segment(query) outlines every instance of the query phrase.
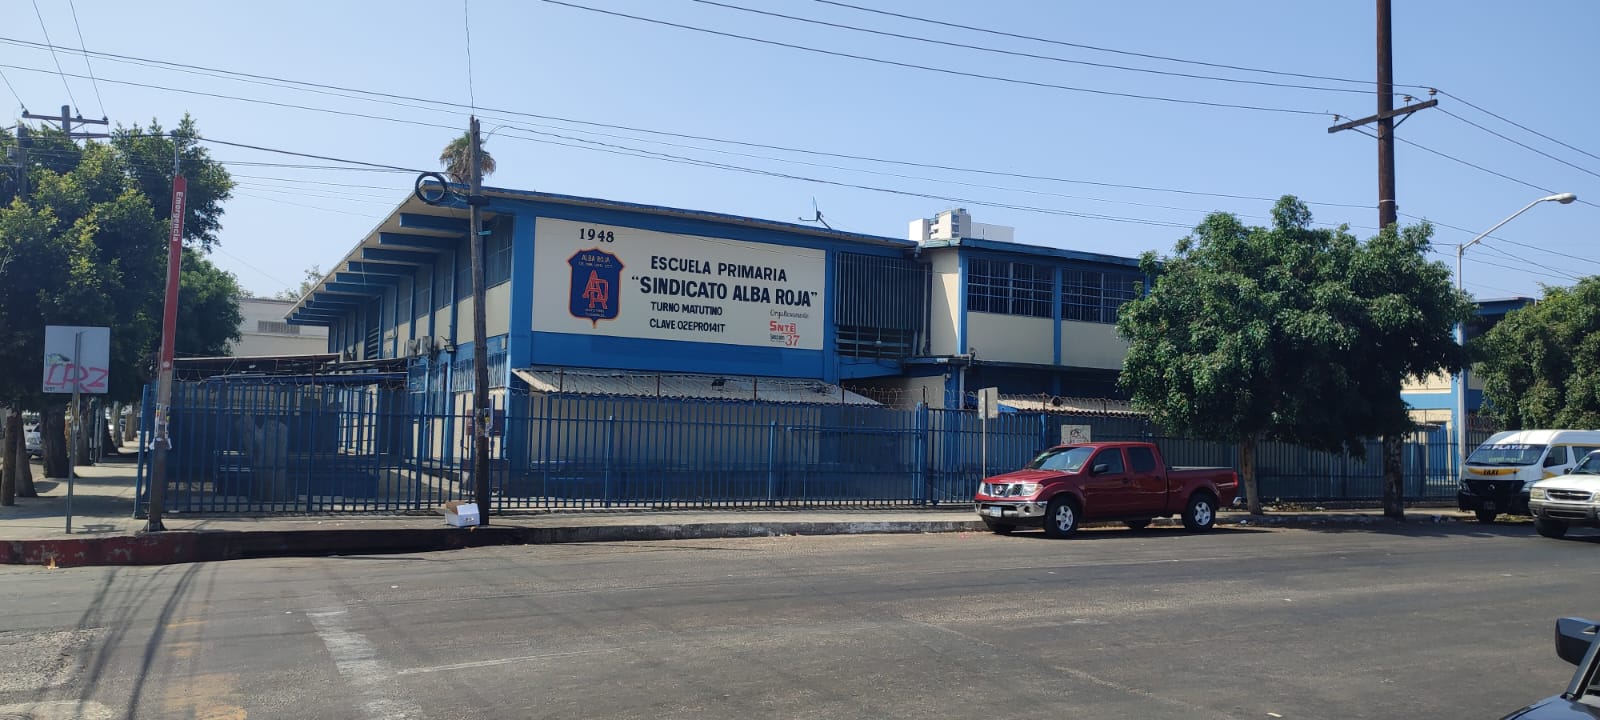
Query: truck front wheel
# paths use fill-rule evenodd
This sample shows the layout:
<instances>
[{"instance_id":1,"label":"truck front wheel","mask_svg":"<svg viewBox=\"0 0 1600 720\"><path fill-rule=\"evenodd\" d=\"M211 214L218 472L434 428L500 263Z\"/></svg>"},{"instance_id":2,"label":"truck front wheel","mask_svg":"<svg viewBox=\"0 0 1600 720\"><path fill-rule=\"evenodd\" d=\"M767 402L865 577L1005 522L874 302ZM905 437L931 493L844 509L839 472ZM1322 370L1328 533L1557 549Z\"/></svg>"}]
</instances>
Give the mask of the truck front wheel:
<instances>
[{"instance_id":1,"label":"truck front wheel","mask_svg":"<svg viewBox=\"0 0 1600 720\"><path fill-rule=\"evenodd\" d=\"M1479 523L1493 523L1498 513L1493 509L1480 507L1473 511Z\"/></svg>"},{"instance_id":2,"label":"truck front wheel","mask_svg":"<svg viewBox=\"0 0 1600 720\"><path fill-rule=\"evenodd\" d=\"M1071 497L1059 496L1050 500L1047 506L1044 528L1047 536L1054 538L1065 538L1075 534L1078 529L1080 512L1076 503Z\"/></svg>"},{"instance_id":3,"label":"truck front wheel","mask_svg":"<svg viewBox=\"0 0 1600 720\"><path fill-rule=\"evenodd\" d=\"M1190 499L1186 507L1183 517L1183 522L1186 529L1192 532L1203 532L1211 529L1216 519L1216 501L1208 492L1196 492Z\"/></svg>"},{"instance_id":4,"label":"truck front wheel","mask_svg":"<svg viewBox=\"0 0 1600 720\"><path fill-rule=\"evenodd\" d=\"M1560 521L1539 517L1535 517L1535 528L1538 534L1544 537L1556 539L1562 539L1566 534L1568 529L1568 525Z\"/></svg>"}]
</instances>

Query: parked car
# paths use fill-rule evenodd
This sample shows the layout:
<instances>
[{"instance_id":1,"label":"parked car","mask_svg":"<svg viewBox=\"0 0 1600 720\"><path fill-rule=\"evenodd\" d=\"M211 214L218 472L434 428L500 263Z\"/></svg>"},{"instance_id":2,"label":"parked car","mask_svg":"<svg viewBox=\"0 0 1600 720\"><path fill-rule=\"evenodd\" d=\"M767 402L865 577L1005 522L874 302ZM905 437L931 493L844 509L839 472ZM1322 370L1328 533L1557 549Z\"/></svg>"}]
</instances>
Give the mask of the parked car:
<instances>
[{"instance_id":1,"label":"parked car","mask_svg":"<svg viewBox=\"0 0 1600 720\"><path fill-rule=\"evenodd\" d=\"M1542 480L1534 484L1530 490L1529 508L1535 519L1535 528L1540 535L1551 538L1563 538L1571 526L1600 528L1600 451L1589 453L1578 465L1565 474Z\"/></svg>"},{"instance_id":2,"label":"parked car","mask_svg":"<svg viewBox=\"0 0 1600 720\"><path fill-rule=\"evenodd\" d=\"M1550 697L1505 716L1501 720L1594 720L1600 717L1600 642L1596 642L1598 624L1589 620L1568 617L1557 620L1555 635L1556 652L1559 657L1577 666L1567 689L1562 694Z\"/></svg>"},{"instance_id":3,"label":"parked car","mask_svg":"<svg viewBox=\"0 0 1600 720\"><path fill-rule=\"evenodd\" d=\"M1007 535L1018 527L1042 527L1051 537L1066 537L1075 533L1084 521L1120 520L1133 529L1144 529L1154 518L1181 514L1185 527L1194 532L1209 530L1215 521L1218 508L1233 503L1238 489L1238 474L1230 468L1168 468L1157 445L1141 442L1111 442L1062 445L1043 452L1023 469L987 478L979 485L974 508L992 532Z\"/></svg>"},{"instance_id":4,"label":"parked car","mask_svg":"<svg viewBox=\"0 0 1600 720\"><path fill-rule=\"evenodd\" d=\"M1529 492L1534 482L1569 471L1588 454L1600 448L1600 431L1532 429L1497 433L1473 451L1462 468L1458 490L1458 505L1462 510L1474 512L1480 522L1492 522L1499 513L1528 514Z\"/></svg>"},{"instance_id":5,"label":"parked car","mask_svg":"<svg viewBox=\"0 0 1600 720\"><path fill-rule=\"evenodd\" d=\"M27 453L32 457L38 457L42 456L42 437L38 424L28 425L24 427L24 440Z\"/></svg>"}]
</instances>

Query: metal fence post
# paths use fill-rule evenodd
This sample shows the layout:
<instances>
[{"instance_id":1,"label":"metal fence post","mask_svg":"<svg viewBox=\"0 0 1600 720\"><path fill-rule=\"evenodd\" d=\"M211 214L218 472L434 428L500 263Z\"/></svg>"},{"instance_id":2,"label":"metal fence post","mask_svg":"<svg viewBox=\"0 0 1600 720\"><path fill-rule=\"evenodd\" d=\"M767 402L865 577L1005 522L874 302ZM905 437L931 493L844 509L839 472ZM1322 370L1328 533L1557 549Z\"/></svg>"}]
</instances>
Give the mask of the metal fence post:
<instances>
[{"instance_id":1,"label":"metal fence post","mask_svg":"<svg viewBox=\"0 0 1600 720\"><path fill-rule=\"evenodd\" d=\"M767 475L767 500L769 506L773 506L775 502L775 488L777 480L777 458L778 424L774 419L769 425Z\"/></svg>"},{"instance_id":2,"label":"metal fence post","mask_svg":"<svg viewBox=\"0 0 1600 720\"><path fill-rule=\"evenodd\" d=\"M615 447L615 415L608 415L606 427L606 447L604 465L603 490L603 500L606 507L610 507L610 490Z\"/></svg>"},{"instance_id":3,"label":"metal fence post","mask_svg":"<svg viewBox=\"0 0 1600 720\"><path fill-rule=\"evenodd\" d=\"M928 480L929 408L925 402L919 402L916 406L914 418L914 477L915 485L914 497L921 505L929 504ZM933 498L935 505L939 498Z\"/></svg>"}]
</instances>

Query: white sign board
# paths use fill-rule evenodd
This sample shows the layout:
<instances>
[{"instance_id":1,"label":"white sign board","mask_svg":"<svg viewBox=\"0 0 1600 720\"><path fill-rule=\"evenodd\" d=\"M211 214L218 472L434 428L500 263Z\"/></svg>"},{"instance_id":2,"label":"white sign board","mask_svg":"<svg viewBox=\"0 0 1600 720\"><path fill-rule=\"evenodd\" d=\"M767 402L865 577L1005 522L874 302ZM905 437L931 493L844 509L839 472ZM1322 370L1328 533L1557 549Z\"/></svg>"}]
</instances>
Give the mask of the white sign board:
<instances>
[{"instance_id":1,"label":"white sign board","mask_svg":"<svg viewBox=\"0 0 1600 720\"><path fill-rule=\"evenodd\" d=\"M107 392L109 375L110 329L106 327L46 326L43 393L68 393L103 394Z\"/></svg>"},{"instance_id":2,"label":"white sign board","mask_svg":"<svg viewBox=\"0 0 1600 720\"><path fill-rule=\"evenodd\" d=\"M1065 445L1091 443L1091 426L1087 425L1060 425L1061 439L1061 444Z\"/></svg>"},{"instance_id":3,"label":"white sign board","mask_svg":"<svg viewBox=\"0 0 1600 720\"><path fill-rule=\"evenodd\" d=\"M535 235L533 331L810 350L823 348L826 257L823 250L652 231L539 217Z\"/></svg>"},{"instance_id":4,"label":"white sign board","mask_svg":"<svg viewBox=\"0 0 1600 720\"><path fill-rule=\"evenodd\" d=\"M993 419L998 417L1000 410L998 388L991 387L982 389L977 392L978 406L980 416L985 419Z\"/></svg>"}]
</instances>

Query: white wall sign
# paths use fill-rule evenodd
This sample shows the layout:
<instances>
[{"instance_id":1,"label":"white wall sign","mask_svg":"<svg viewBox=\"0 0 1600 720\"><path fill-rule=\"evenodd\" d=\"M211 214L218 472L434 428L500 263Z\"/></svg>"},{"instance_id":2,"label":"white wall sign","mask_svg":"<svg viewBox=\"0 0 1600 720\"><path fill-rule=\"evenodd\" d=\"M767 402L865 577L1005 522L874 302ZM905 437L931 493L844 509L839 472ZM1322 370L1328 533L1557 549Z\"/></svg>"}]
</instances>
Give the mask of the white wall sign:
<instances>
[{"instance_id":1,"label":"white wall sign","mask_svg":"<svg viewBox=\"0 0 1600 720\"><path fill-rule=\"evenodd\" d=\"M1091 443L1091 426L1087 425L1060 425L1061 437L1061 444L1065 445Z\"/></svg>"},{"instance_id":2,"label":"white wall sign","mask_svg":"<svg viewBox=\"0 0 1600 720\"><path fill-rule=\"evenodd\" d=\"M110 332L109 327L46 326L43 393L71 393L75 391L86 394L103 394L108 392Z\"/></svg>"},{"instance_id":3,"label":"white wall sign","mask_svg":"<svg viewBox=\"0 0 1600 720\"><path fill-rule=\"evenodd\" d=\"M535 226L534 331L812 350L822 350L826 258L823 250L641 230L627 227L539 218Z\"/></svg>"}]
</instances>

